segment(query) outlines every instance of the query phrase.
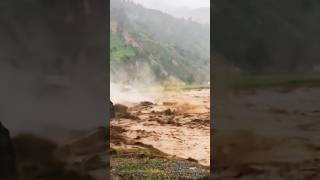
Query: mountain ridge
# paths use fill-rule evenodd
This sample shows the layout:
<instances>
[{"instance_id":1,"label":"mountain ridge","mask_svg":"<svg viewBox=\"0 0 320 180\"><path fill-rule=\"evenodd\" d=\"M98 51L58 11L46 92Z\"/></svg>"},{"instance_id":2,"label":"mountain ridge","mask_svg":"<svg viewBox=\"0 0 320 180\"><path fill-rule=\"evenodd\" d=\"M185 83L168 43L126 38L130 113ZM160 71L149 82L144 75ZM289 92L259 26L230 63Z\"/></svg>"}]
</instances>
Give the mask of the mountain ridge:
<instances>
[{"instance_id":1,"label":"mountain ridge","mask_svg":"<svg viewBox=\"0 0 320 180\"><path fill-rule=\"evenodd\" d=\"M143 64L148 66L156 81L163 82L171 79L190 84L195 83L200 84L209 81L210 35L210 26L201 24L191 21L176 18L171 15L162 12L158 10L147 9L140 5L132 2L124 1L117 1L111 0L111 10L110 27L111 31L110 35L111 39L111 76L117 81L120 69L125 69L124 71L134 72L139 70L139 66Z\"/></svg>"}]
</instances>

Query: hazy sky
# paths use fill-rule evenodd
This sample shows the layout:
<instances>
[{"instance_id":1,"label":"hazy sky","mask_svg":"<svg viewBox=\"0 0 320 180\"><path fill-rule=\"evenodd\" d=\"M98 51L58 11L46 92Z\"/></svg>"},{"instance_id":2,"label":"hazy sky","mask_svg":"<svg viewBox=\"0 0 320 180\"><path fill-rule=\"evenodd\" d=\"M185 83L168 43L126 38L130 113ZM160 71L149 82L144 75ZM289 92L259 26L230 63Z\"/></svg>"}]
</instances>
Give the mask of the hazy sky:
<instances>
[{"instance_id":1,"label":"hazy sky","mask_svg":"<svg viewBox=\"0 0 320 180\"><path fill-rule=\"evenodd\" d=\"M205 7L210 7L210 0L132 0L139 3L148 8L163 10L170 10L181 7L188 7L194 9L194 8Z\"/></svg>"}]
</instances>

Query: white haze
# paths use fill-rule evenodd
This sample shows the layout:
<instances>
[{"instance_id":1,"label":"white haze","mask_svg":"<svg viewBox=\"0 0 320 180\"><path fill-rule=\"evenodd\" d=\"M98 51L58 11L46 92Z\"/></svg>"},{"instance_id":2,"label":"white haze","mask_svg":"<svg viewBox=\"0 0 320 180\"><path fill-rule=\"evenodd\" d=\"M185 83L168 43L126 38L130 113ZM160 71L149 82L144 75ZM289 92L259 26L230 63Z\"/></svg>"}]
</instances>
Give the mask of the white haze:
<instances>
[{"instance_id":1,"label":"white haze","mask_svg":"<svg viewBox=\"0 0 320 180\"><path fill-rule=\"evenodd\" d=\"M210 8L210 0L132 0L135 2L139 4L140 4L146 8L158 10L169 14L178 18L182 17L187 18L191 17L197 21L201 23L210 23L210 13L205 11L200 14L197 11L195 15L193 11L194 10L201 8Z\"/></svg>"},{"instance_id":2,"label":"white haze","mask_svg":"<svg viewBox=\"0 0 320 180\"><path fill-rule=\"evenodd\" d=\"M111 65L110 80L110 98L112 102L125 104L136 103L143 101L147 101L156 102L157 92L154 88L160 88L159 84L156 82L155 77L150 68L147 64L139 64L139 72L133 72L126 70L121 67ZM159 90L161 89L156 89Z\"/></svg>"},{"instance_id":3,"label":"white haze","mask_svg":"<svg viewBox=\"0 0 320 180\"><path fill-rule=\"evenodd\" d=\"M147 8L157 9L159 10L166 11L170 10L174 8L178 8L185 7L194 9L199 8L206 7L210 7L210 0L133 0L133 1L142 5L146 7Z\"/></svg>"}]
</instances>

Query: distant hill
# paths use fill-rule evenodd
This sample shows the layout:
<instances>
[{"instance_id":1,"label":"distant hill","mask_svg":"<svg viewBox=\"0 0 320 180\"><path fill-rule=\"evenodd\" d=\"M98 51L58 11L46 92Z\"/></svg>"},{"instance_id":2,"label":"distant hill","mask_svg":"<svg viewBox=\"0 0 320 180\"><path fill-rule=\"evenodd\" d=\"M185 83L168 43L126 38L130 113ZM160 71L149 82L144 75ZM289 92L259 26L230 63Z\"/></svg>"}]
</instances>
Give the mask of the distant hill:
<instances>
[{"instance_id":1,"label":"distant hill","mask_svg":"<svg viewBox=\"0 0 320 180\"><path fill-rule=\"evenodd\" d=\"M224 56L227 60L243 70L250 73L309 73L320 64L320 33L320 24L318 23L320 19L320 2L312 0L261 0L257 1L251 0L236 1L232 0L219 0L212 3L213 11L213 24L214 32L212 35L212 39L214 46L214 51Z\"/></svg>"},{"instance_id":2,"label":"distant hill","mask_svg":"<svg viewBox=\"0 0 320 180\"><path fill-rule=\"evenodd\" d=\"M186 7L182 7L172 11L170 13L177 17L181 17L187 19L191 18L194 21L204 24L210 24L210 8L208 7L204 7L200 8L192 9Z\"/></svg>"},{"instance_id":3,"label":"distant hill","mask_svg":"<svg viewBox=\"0 0 320 180\"><path fill-rule=\"evenodd\" d=\"M127 1L111 0L111 31L110 35L111 41L111 76L116 79L120 75L120 71L130 72L133 77L142 65L147 65L155 76L157 81L162 82L172 79L187 83L203 83L209 80L210 37L210 26L201 24L191 21L175 18L168 14L163 13L157 10L146 9L140 5Z\"/></svg>"}]
</instances>

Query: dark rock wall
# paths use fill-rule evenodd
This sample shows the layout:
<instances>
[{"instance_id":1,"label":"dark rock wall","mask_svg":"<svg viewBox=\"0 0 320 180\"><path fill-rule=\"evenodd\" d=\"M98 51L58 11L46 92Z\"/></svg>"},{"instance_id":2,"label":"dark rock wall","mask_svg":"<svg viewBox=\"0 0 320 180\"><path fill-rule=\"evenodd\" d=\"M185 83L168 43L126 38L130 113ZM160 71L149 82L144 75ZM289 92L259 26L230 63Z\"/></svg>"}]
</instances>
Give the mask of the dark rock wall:
<instances>
[{"instance_id":1,"label":"dark rock wall","mask_svg":"<svg viewBox=\"0 0 320 180\"><path fill-rule=\"evenodd\" d=\"M8 129L3 126L1 122L0 123L0 179L3 178L5 178L13 176L16 174L16 162L15 153Z\"/></svg>"}]
</instances>

